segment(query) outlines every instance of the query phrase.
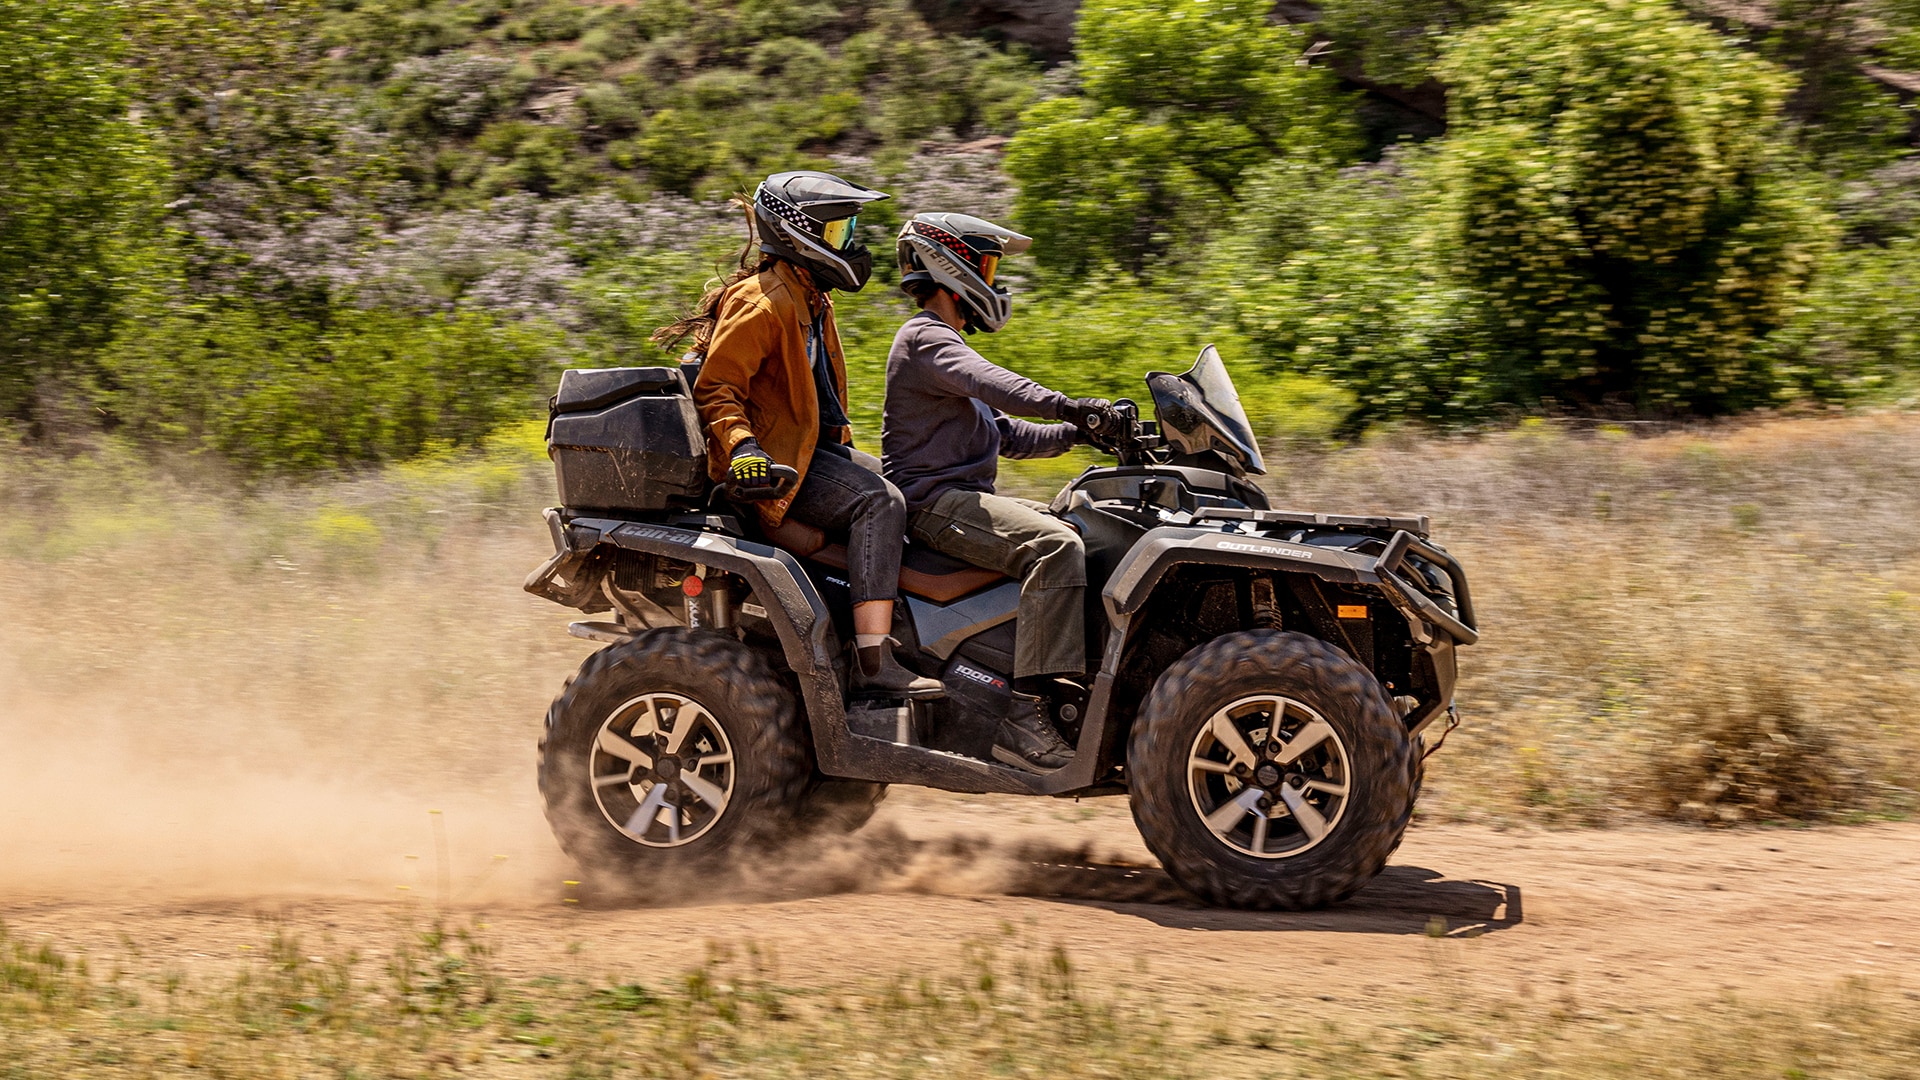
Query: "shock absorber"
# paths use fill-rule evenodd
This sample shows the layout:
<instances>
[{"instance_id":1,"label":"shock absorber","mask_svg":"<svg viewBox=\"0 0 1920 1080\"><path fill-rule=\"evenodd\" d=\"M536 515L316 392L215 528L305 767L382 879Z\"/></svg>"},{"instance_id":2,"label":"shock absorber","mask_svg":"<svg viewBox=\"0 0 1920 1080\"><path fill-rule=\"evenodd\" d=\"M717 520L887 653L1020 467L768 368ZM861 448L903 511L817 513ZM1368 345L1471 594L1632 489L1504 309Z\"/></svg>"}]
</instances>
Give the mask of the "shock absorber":
<instances>
[{"instance_id":1,"label":"shock absorber","mask_svg":"<svg viewBox=\"0 0 1920 1080\"><path fill-rule=\"evenodd\" d=\"M1253 619L1256 627L1266 629L1279 630L1283 628L1281 614L1277 601L1273 579L1265 576L1255 576L1250 583L1250 596Z\"/></svg>"}]
</instances>

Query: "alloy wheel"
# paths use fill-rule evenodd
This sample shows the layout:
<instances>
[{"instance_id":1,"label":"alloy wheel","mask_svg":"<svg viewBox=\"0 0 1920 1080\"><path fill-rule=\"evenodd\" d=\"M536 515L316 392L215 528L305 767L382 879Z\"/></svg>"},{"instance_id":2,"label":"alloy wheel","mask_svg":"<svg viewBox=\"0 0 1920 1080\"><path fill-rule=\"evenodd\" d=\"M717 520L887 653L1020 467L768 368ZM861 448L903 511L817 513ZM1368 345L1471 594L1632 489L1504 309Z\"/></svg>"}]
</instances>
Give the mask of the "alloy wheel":
<instances>
[{"instance_id":1,"label":"alloy wheel","mask_svg":"<svg viewBox=\"0 0 1920 1080\"><path fill-rule=\"evenodd\" d=\"M1217 839L1240 854L1263 859L1288 858L1312 849L1337 826L1348 805L1351 777L1350 757L1339 735L1316 710L1288 696L1265 694L1240 698L1217 711L1198 732L1190 748L1187 767L1189 792L1194 810Z\"/></svg>"},{"instance_id":2,"label":"alloy wheel","mask_svg":"<svg viewBox=\"0 0 1920 1080\"><path fill-rule=\"evenodd\" d=\"M590 754L589 771L595 799L609 823L630 839L645 846L668 848L687 845L706 833L725 815L737 778L732 746L724 729L701 703L679 693L664 692L635 696L615 708L601 724Z\"/></svg>"}]
</instances>

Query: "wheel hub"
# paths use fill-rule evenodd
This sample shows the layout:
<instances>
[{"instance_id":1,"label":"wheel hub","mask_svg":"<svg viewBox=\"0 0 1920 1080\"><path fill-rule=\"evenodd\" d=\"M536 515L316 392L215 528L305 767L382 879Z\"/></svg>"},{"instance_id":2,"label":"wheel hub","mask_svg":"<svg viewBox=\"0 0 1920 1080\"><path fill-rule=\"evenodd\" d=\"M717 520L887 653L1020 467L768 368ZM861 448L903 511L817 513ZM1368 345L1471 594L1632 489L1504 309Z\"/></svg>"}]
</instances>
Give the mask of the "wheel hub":
<instances>
[{"instance_id":1,"label":"wheel hub","mask_svg":"<svg viewBox=\"0 0 1920 1080\"><path fill-rule=\"evenodd\" d=\"M1194 813L1219 842L1236 852L1262 859L1281 859L1302 854L1330 835L1345 815L1351 783L1351 762L1342 737L1320 713L1306 703L1284 695L1268 693L1245 696L1220 708L1197 732L1188 754L1188 787Z\"/></svg>"},{"instance_id":2,"label":"wheel hub","mask_svg":"<svg viewBox=\"0 0 1920 1080\"><path fill-rule=\"evenodd\" d=\"M589 756L589 774L595 800L608 823L630 840L647 847L675 847L692 842L706 833L726 814L736 783L731 743L723 726L702 704L681 693L663 692L636 695L613 710L602 723Z\"/></svg>"}]
</instances>

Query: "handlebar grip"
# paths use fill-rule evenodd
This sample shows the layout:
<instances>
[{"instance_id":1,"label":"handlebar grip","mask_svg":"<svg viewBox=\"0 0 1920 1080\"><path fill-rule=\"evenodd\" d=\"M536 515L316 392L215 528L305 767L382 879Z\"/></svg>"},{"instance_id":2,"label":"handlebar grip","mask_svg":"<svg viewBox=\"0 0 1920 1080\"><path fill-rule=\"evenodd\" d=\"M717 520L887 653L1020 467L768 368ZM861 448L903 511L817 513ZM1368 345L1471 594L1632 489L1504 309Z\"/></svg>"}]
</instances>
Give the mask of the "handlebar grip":
<instances>
[{"instance_id":1,"label":"handlebar grip","mask_svg":"<svg viewBox=\"0 0 1920 1080\"><path fill-rule=\"evenodd\" d=\"M745 489L734 483L725 484L725 493L730 500L745 502L769 501L782 498L794 488L800 478L796 469L773 462L768 468L769 478L774 481L771 486Z\"/></svg>"}]
</instances>

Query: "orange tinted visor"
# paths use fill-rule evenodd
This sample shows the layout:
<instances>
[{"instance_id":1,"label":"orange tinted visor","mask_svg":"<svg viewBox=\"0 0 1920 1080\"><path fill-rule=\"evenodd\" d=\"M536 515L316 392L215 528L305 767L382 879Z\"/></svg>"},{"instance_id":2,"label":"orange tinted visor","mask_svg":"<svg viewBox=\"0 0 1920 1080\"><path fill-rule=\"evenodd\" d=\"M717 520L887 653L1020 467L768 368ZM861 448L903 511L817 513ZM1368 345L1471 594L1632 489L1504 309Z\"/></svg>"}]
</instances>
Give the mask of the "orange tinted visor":
<instances>
[{"instance_id":1,"label":"orange tinted visor","mask_svg":"<svg viewBox=\"0 0 1920 1080\"><path fill-rule=\"evenodd\" d=\"M979 262L980 274L988 285L992 285L994 281L1001 254L997 252L982 253Z\"/></svg>"}]
</instances>

